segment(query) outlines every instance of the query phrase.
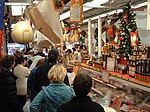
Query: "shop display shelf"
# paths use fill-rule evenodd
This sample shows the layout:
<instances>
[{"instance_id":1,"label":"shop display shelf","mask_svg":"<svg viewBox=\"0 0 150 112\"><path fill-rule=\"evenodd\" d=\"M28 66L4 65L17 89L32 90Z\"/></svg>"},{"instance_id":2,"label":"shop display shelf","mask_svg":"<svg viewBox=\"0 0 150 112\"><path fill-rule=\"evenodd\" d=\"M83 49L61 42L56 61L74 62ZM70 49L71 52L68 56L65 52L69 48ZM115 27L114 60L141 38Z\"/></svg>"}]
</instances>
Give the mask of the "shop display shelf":
<instances>
[{"instance_id":1,"label":"shop display shelf","mask_svg":"<svg viewBox=\"0 0 150 112\"><path fill-rule=\"evenodd\" d=\"M129 77L129 75L125 74L123 75L119 73L115 72L113 72L107 71L110 73L109 80L113 80L117 82L119 82L123 84L127 85L131 87L139 89L150 93L150 83L144 82L145 81L140 81L134 78ZM97 76L101 77L102 75L102 71L104 70L97 69L92 66L84 65L86 64L81 64L81 68L88 71L88 72L92 73L92 74L94 77L95 81L96 81L103 82L95 77L97 77ZM112 85L108 83L107 85Z\"/></svg>"},{"instance_id":2,"label":"shop display shelf","mask_svg":"<svg viewBox=\"0 0 150 112\"><path fill-rule=\"evenodd\" d=\"M114 89L118 88L108 83L106 83L101 80L95 79L97 78L92 77L93 81L95 81L102 84L112 88Z\"/></svg>"},{"instance_id":3,"label":"shop display shelf","mask_svg":"<svg viewBox=\"0 0 150 112\"><path fill-rule=\"evenodd\" d=\"M109 76L111 77L109 78L119 82L126 84L131 87L137 88L141 90L143 90L150 93L150 87L147 86L139 83L140 82L134 82L130 80L126 80L118 77L113 76Z\"/></svg>"},{"instance_id":4,"label":"shop display shelf","mask_svg":"<svg viewBox=\"0 0 150 112\"><path fill-rule=\"evenodd\" d=\"M102 96L104 96L104 94L98 90L92 87L92 91L93 91Z\"/></svg>"}]
</instances>

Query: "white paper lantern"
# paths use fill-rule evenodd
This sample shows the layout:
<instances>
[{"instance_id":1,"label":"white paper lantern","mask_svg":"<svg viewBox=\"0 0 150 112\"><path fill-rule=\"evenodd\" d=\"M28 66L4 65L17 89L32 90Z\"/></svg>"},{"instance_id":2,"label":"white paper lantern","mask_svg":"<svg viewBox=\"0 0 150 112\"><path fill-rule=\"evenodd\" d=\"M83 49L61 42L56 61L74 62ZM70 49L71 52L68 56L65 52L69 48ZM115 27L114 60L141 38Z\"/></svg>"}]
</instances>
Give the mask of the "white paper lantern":
<instances>
[{"instance_id":1,"label":"white paper lantern","mask_svg":"<svg viewBox=\"0 0 150 112\"><path fill-rule=\"evenodd\" d=\"M32 29L30 25L27 21L20 21L17 23L16 24L13 28L12 33L12 39L16 42L22 44L27 44L33 40L33 33Z\"/></svg>"}]
</instances>

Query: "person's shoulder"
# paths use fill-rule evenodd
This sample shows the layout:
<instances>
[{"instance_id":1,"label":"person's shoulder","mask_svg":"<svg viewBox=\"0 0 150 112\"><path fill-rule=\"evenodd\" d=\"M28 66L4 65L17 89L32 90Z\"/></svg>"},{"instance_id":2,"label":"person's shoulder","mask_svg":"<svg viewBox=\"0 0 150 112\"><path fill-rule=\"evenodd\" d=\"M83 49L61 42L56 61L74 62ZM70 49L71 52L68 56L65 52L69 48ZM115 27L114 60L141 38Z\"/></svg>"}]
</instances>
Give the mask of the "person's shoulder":
<instances>
[{"instance_id":1,"label":"person's shoulder","mask_svg":"<svg viewBox=\"0 0 150 112\"><path fill-rule=\"evenodd\" d=\"M50 66L50 63L48 62L44 62L44 63L38 66L39 67L43 67Z\"/></svg>"},{"instance_id":2,"label":"person's shoulder","mask_svg":"<svg viewBox=\"0 0 150 112\"><path fill-rule=\"evenodd\" d=\"M69 85L67 85L65 84L67 88L71 90L72 91L74 91L72 87Z\"/></svg>"},{"instance_id":3,"label":"person's shoulder","mask_svg":"<svg viewBox=\"0 0 150 112\"><path fill-rule=\"evenodd\" d=\"M34 67L31 71L33 73L35 73L38 67Z\"/></svg>"},{"instance_id":4,"label":"person's shoulder","mask_svg":"<svg viewBox=\"0 0 150 112\"><path fill-rule=\"evenodd\" d=\"M68 111L69 112L70 108L71 104L72 106L71 101L68 102L63 104L58 108L57 112L64 112Z\"/></svg>"},{"instance_id":5,"label":"person's shoulder","mask_svg":"<svg viewBox=\"0 0 150 112\"><path fill-rule=\"evenodd\" d=\"M48 86L44 87L46 86L42 86L42 90L45 91L50 87Z\"/></svg>"},{"instance_id":6,"label":"person's shoulder","mask_svg":"<svg viewBox=\"0 0 150 112\"><path fill-rule=\"evenodd\" d=\"M4 68L3 71L4 75L12 75L13 74L12 71L8 70L10 69Z\"/></svg>"},{"instance_id":7,"label":"person's shoulder","mask_svg":"<svg viewBox=\"0 0 150 112\"><path fill-rule=\"evenodd\" d=\"M53 87L48 85L49 86L42 86L41 94L45 95L43 96L46 97L50 95L49 93L53 90Z\"/></svg>"},{"instance_id":8,"label":"person's shoulder","mask_svg":"<svg viewBox=\"0 0 150 112\"><path fill-rule=\"evenodd\" d=\"M25 71L30 71L28 67L23 66L22 69L27 70Z\"/></svg>"},{"instance_id":9,"label":"person's shoulder","mask_svg":"<svg viewBox=\"0 0 150 112\"><path fill-rule=\"evenodd\" d=\"M48 66L48 62L46 62L42 64L37 67L37 69L41 69L47 67Z\"/></svg>"},{"instance_id":10,"label":"person's shoulder","mask_svg":"<svg viewBox=\"0 0 150 112\"><path fill-rule=\"evenodd\" d=\"M95 109L96 107L98 110L102 110L99 112L105 112L103 107L99 104L93 101L92 102L94 107L95 105Z\"/></svg>"},{"instance_id":11,"label":"person's shoulder","mask_svg":"<svg viewBox=\"0 0 150 112\"><path fill-rule=\"evenodd\" d=\"M39 76L42 77L45 76L40 74L45 74L46 73L47 75L47 70L50 68L47 62L46 62L42 64L37 67L34 73L35 73L35 76Z\"/></svg>"},{"instance_id":12,"label":"person's shoulder","mask_svg":"<svg viewBox=\"0 0 150 112\"><path fill-rule=\"evenodd\" d=\"M73 93L74 93L74 92L73 88L69 85L64 84L67 90L68 90Z\"/></svg>"},{"instance_id":13,"label":"person's shoulder","mask_svg":"<svg viewBox=\"0 0 150 112\"><path fill-rule=\"evenodd\" d=\"M3 67L1 68L0 79L5 80L6 83L12 83L10 82L14 83L15 79L14 76L15 78L14 74L8 69Z\"/></svg>"},{"instance_id":14,"label":"person's shoulder","mask_svg":"<svg viewBox=\"0 0 150 112\"><path fill-rule=\"evenodd\" d=\"M1 67L1 73L8 71L8 69L4 67Z\"/></svg>"},{"instance_id":15,"label":"person's shoulder","mask_svg":"<svg viewBox=\"0 0 150 112\"><path fill-rule=\"evenodd\" d=\"M6 76L11 73L9 71L7 68L1 67L0 77Z\"/></svg>"}]
</instances>

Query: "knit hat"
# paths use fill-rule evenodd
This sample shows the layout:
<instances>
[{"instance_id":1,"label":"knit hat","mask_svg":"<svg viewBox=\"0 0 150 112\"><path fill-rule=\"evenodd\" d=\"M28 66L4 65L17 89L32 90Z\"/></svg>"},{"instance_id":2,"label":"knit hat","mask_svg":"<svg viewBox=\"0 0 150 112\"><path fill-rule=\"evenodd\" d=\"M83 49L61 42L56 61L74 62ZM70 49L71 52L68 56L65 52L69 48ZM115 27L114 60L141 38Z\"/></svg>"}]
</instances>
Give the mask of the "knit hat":
<instances>
[{"instance_id":1,"label":"knit hat","mask_svg":"<svg viewBox=\"0 0 150 112\"><path fill-rule=\"evenodd\" d=\"M53 48L49 51L48 56L49 60L53 59L57 59L59 55L59 53L57 49L55 48Z\"/></svg>"},{"instance_id":2,"label":"knit hat","mask_svg":"<svg viewBox=\"0 0 150 112\"><path fill-rule=\"evenodd\" d=\"M36 67L37 64L39 60L44 59L46 58L39 55L38 55L36 56L35 56L31 58L32 62L31 67L30 65L29 70L31 70Z\"/></svg>"}]
</instances>

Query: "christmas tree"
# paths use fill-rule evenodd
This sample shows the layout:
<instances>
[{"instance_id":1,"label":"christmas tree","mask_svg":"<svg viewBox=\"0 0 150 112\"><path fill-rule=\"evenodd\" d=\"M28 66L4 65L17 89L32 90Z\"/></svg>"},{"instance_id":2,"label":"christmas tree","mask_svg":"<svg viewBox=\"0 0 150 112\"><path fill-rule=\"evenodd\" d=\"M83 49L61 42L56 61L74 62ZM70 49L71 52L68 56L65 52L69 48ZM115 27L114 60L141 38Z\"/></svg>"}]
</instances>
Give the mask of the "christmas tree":
<instances>
[{"instance_id":1,"label":"christmas tree","mask_svg":"<svg viewBox=\"0 0 150 112\"><path fill-rule=\"evenodd\" d=\"M131 11L131 3L128 3L126 7L123 12L123 16L120 19L120 24L118 43L118 48L117 55L118 53L120 57L123 58L128 58L132 51L133 47L134 46L136 45L137 47L140 43L140 38L137 32L137 25L135 20L136 18L135 19L136 14L135 13ZM132 45L132 40L136 40L135 45Z\"/></svg>"}]
</instances>

